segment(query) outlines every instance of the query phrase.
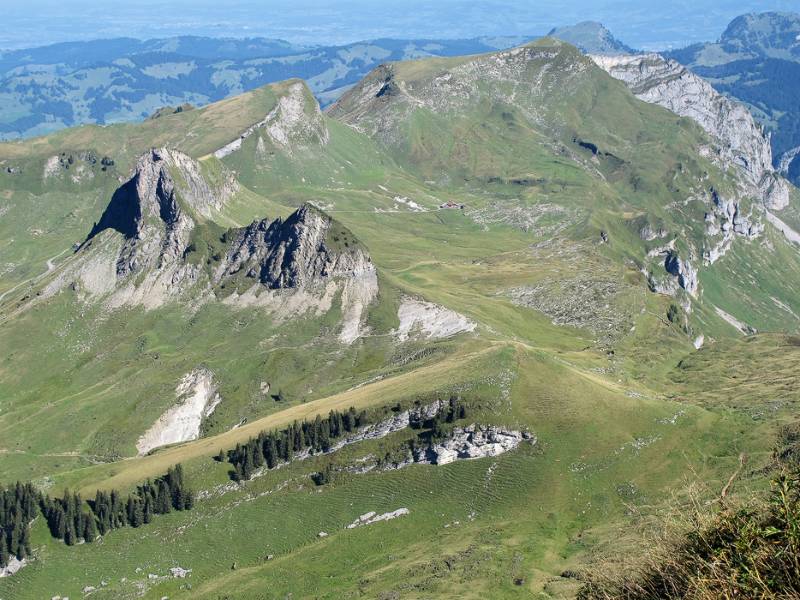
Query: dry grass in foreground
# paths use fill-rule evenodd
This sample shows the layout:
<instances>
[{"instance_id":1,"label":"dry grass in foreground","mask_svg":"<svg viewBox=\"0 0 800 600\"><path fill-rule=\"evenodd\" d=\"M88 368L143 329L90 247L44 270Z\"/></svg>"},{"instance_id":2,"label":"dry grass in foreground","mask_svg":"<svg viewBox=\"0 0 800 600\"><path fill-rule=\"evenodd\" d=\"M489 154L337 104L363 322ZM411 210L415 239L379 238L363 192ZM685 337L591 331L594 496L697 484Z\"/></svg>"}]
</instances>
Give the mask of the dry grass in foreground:
<instances>
[{"instance_id":1,"label":"dry grass in foreground","mask_svg":"<svg viewBox=\"0 0 800 600\"><path fill-rule=\"evenodd\" d=\"M745 504L734 505L725 500L725 492L715 512L695 511L681 532L666 534L654 543L637 568L617 576L609 576L597 573L589 576L578 597L582 600L636 600L687 599L691 600L750 599L788 600L800 598L800 462L793 460L786 461L777 456L780 465L771 482L771 491L764 497L751 499Z\"/></svg>"}]
</instances>

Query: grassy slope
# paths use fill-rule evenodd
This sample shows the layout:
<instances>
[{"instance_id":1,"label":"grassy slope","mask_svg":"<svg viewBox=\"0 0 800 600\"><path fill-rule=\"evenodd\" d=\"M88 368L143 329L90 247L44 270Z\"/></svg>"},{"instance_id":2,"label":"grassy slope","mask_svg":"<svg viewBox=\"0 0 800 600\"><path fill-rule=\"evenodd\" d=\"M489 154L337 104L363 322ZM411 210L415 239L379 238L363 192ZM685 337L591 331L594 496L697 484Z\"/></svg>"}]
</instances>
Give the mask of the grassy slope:
<instances>
[{"instance_id":1,"label":"grassy slope","mask_svg":"<svg viewBox=\"0 0 800 600\"><path fill-rule=\"evenodd\" d=\"M67 293L4 326L0 377L10 390L0 413L3 473L91 491L97 486L126 488L183 460L195 489L212 489L227 481L226 468L208 457L255 432L336 407L375 406L458 389L479 406L473 419L531 428L540 443L499 458L349 477L329 487L314 488L307 476L329 460L341 462L384 452L407 433L273 472L237 490L200 502L192 513L170 515L141 530L117 530L99 544L68 548L48 537L41 522L34 527L38 561L0 585L1 597L77 596L85 585L110 584L97 596L134 597L141 581L149 597L285 597L337 597L398 591L402 597L514 597L526 594L569 595L575 586L557 574L589 558L596 544L616 536L630 506L649 512L690 476L724 482L743 450L759 459L769 450L771 424L719 405L686 406L693 393L669 371L690 348L688 336L663 320L669 300L647 293L635 264L623 260L644 250L630 222L645 213L655 221L673 219L666 206L684 193L692 172L708 167L689 150L700 138L696 127L634 100L620 84L598 74L567 103L548 100L571 128L544 136L513 111L476 110L451 123L433 114L419 114L410 122L409 147L391 151L327 117L331 143L259 160L254 136L224 162L246 186L217 219L227 225L285 213L307 199L324 206L368 247L383 279L381 302L369 315L378 335L342 351L329 336L338 314L281 325L259 312L208 306L191 316L171 306L148 313L135 310L106 317L86 311L79 315ZM607 352L589 331L557 327L543 314L513 305L503 294L508 288L572 276L601 273L630 282L630 291L618 301L631 307L633 330ZM171 401L176 380L201 363L219 375L224 399L203 440L163 450L145 458L92 466L93 455L131 455L136 438ZM132 129L125 156L134 157L134 147L185 142L188 153L201 157L265 114L275 97L269 89L241 100L171 117L182 128ZM482 323L477 336L433 346L433 355L404 365L420 346L397 347L384 335L395 325L398 296L408 293L441 303ZM565 214L566 230L476 224L471 211L503 212L496 204L533 207L552 202L581 212ZM114 133L127 127L68 131L0 155L40 161L63 145L114 152ZM569 144L576 133L628 162L624 168L602 162L604 182L557 155L543 142ZM358 514L409 507L409 517L357 530L344 529ZM413 213L394 199L405 196L432 210L448 198L467 203L469 210ZM288 394L291 407L256 399L258 385L265 377ZM423 77L462 60L404 64L405 77ZM697 367L696 381L736 356L724 352ZM176 565L194 569L189 580L149 580ZM740 272L709 280L709 299L728 307L716 292ZM733 333L717 320L711 326L721 342L698 356L724 348ZM533 247L554 237L563 251L544 254ZM545 184L521 188L510 179L544 177ZM93 218L87 209L68 235L72 236ZM77 190L69 201L83 207L90 194ZM610 245L597 244L600 228L611 233ZM691 207L681 224L690 228L698 207ZM463 178L440 181L442 168ZM780 272L768 260L769 282ZM204 158L206 169L218 169L216 159ZM244 416L251 422L227 433ZM350 390L380 375L388 378ZM611 107L626 106L624 118Z\"/></svg>"},{"instance_id":2,"label":"grassy slope","mask_svg":"<svg viewBox=\"0 0 800 600\"><path fill-rule=\"evenodd\" d=\"M582 536L592 527L621 518L627 502L646 508L690 468L712 480L734 464L739 451L759 446L754 434L741 436L736 419L660 401L629 398L612 386L603 387L540 352L516 347L486 355L480 364L463 364L464 370L449 371L446 381L425 377L408 379L409 384L379 391L362 387L361 399L413 397L429 386L446 388L457 385L471 398L483 402L475 417L534 429L540 442L497 459L459 463L446 467L413 467L394 473L352 476L327 488L315 488L306 475L328 460L343 462L392 445L393 440L360 445L341 455L300 463L251 482L240 490L200 502L192 514L166 516L142 531L122 530L107 536L102 545L67 548L50 540L38 526L36 539L41 559L4 584L6 591L20 598L42 594L72 594L103 579L111 584L100 597L127 597L136 594L135 581L145 581L149 597L180 595L181 589L193 597L281 597L290 592L297 596L336 597L358 590L371 596L392 589L411 596L515 597L525 591L568 592L569 583L557 577L576 553L588 550ZM352 531L343 527L368 510L386 511L406 506L412 514L397 521ZM202 487L225 480L224 467L205 457L186 462L193 482ZM193 569L190 592L181 580L147 581L147 573L162 574L175 565ZM209 441L190 445L213 453L215 446ZM510 382L508 401L502 400L503 381ZM665 421L682 410L676 425ZM317 532L326 530L331 536L320 541ZM512 580L525 579L521 591ZM267 553L276 558L265 563ZM147 468L149 461L135 461Z\"/></svg>"}]
</instances>

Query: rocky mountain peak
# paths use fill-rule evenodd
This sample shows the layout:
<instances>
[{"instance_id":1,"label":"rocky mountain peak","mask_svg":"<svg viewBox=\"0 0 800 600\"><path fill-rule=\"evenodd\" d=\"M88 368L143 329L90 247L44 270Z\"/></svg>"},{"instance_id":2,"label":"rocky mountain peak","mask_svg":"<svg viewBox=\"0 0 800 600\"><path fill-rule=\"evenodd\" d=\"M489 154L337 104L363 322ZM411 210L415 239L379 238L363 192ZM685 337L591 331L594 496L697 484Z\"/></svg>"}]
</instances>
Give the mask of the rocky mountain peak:
<instances>
[{"instance_id":1,"label":"rocky mountain peak","mask_svg":"<svg viewBox=\"0 0 800 600\"><path fill-rule=\"evenodd\" d=\"M359 276L375 270L367 253L351 232L319 210L306 203L285 219L254 221L251 225L239 231L231 244L229 251L216 272L215 278L218 282L241 273L271 289L284 289L303 288L325 279L341 276Z\"/></svg>"},{"instance_id":2,"label":"rocky mountain peak","mask_svg":"<svg viewBox=\"0 0 800 600\"><path fill-rule=\"evenodd\" d=\"M474 56L427 60L385 65L374 70L328 110L331 116L370 136L392 145L404 142L404 128L410 114L420 108L443 118L466 112L483 103L516 107L523 111L527 120L543 126L549 121L544 115L555 103L554 98L580 85L593 68L592 63L573 46L555 38L542 38L529 44L493 53Z\"/></svg>"},{"instance_id":3,"label":"rocky mountain peak","mask_svg":"<svg viewBox=\"0 0 800 600\"><path fill-rule=\"evenodd\" d=\"M722 35L719 42L727 52L778 58L788 58L800 59L800 15L793 13L773 12L753 13L740 16L732 21Z\"/></svg>"},{"instance_id":4,"label":"rocky mountain peak","mask_svg":"<svg viewBox=\"0 0 800 600\"><path fill-rule=\"evenodd\" d=\"M329 142L330 134L319 104L305 83L297 79L286 83L275 105L262 120L250 126L235 139L214 152L215 157L222 159L241 149L243 142L253 136L258 138L257 147L259 153L264 154L268 144L290 155L296 150L313 146L324 146Z\"/></svg>"},{"instance_id":5,"label":"rocky mountain peak","mask_svg":"<svg viewBox=\"0 0 800 600\"><path fill-rule=\"evenodd\" d=\"M591 54L609 55L634 53L634 50L614 37L612 33L601 23L593 21L586 21L570 26L566 26L552 29L547 35L556 38L574 45L583 52Z\"/></svg>"},{"instance_id":6,"label":"rocky mountain peak","mask_svg":"<svg viewBox=\"0 0 800 600\"><path fill-rule=\"evenodd\" d=\"M123 233L125 240L117 261L117 275L123 277L148 267L158 267L182 255L188 242L188 235L195 224L182 208L177 198L175 182L168 168L171 156L167 149L154 149L139 157L133 176L116 191L101 218L94 226L88 236L84 246L103 231L110 229Z\"/></svg>"}]
</instances>

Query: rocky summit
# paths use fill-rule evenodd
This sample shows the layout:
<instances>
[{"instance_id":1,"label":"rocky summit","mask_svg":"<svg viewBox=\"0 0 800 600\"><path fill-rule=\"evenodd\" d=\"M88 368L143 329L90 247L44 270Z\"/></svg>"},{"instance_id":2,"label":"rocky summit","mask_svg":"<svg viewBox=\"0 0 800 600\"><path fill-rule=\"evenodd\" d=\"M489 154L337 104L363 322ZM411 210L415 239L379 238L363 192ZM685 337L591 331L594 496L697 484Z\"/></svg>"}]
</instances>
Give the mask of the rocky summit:
<instances>
[{"instance_id":1,"label":"rocky summit","mask_svg":"<svg viewBox=\"0 0 800 600\"><path fill-rule=\"evenodd\" d=\"M239 232L232 241L230 249L218 268L216 277L218 281L242 271L270 289L287 289L303 287L327 278L344 276L355 277L373 271L371 260L361 245L348 230L336 225L327 215L306 203L285 220L279 219L272 222L266 220L256 221Z\"/></svg>"},{"instance_id":2,"label":"rocky summit","mask_svg":"<svg viewBox=\"0 0 800 600\"><path fill-rule=\"evenodd\" d=\"M253 41L206 45L197 40L164 41L156 55L109 55L108 78L124 69L132 108L137 68L162 83L164 103L181 106L188 76L205 74L232 92L133 123L77 127L0 146L0 598L585 598L694 598L783 598L799 588L790 560L796 518L800 344L800 196L777 157L774 125L677 57L634 52L592 21L510 47L487 37L480 47L424 40L401 51L388 40L327 50ZM719 43L729 50L771 61L788 42L773 17L748 17ZM266 69L297 77L244 90ZM208 61L176 55L200 46ZM671 514L691 515L673 529Z\"/></svg>"}]
</instances>

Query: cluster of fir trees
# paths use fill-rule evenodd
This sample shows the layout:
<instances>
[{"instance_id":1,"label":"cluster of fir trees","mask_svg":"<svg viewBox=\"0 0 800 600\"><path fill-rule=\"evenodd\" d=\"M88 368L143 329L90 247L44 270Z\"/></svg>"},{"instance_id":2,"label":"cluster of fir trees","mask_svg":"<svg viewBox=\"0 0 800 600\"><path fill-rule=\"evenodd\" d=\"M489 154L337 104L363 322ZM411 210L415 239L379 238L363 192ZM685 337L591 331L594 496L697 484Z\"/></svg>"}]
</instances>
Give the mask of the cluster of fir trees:
<instances>
[{"instance_id":1,"label":"cluster of fir trees","mask_svg":"<svg viewBox=\"0 0 800 600\"><path fill-rule=\"evenodd\" d=\"M45 495L40 498L41 509L53 537L62 540L68 545L72 545L81 540L92 543L98 534L103 535L112 530L127 526L137 527L151 522L154 515L167 513L173 510L190 510L193 505L193 496L185 484L181 464L167 470L167 474L154 481L148 480L125 498L116 490L109 492L97 491L94 500L84 503L79 495L66 490L61 498L51 498ZM83 510L87 503L90 511Z\"/></svg>"},{"instance_id":2,"label":"cluster of fir trees","mask_svg":"<svg viewBox=\"0 0 800 600\"><path fill-rule=\"evenodd\" d=\"M110 530L126 526L137 527L151 522L154 515L168 513L174 510L190 510L194 502L193 495L185 485L182 468L179 463L175 468L170 468L165 476L159 478L155 481L147 480L144 484L137 486L136 491L124 500L118 491L112 489L110 493L98 490L93 501L90 505L96 519L100 534L104 534Z\"/></svg>"},{"instance_id":3,"label":"cluster of fir trees","mask_svg":"<svg viewBox=\"0 0 800 600\"><path fill-rule=\"evenodd\" d=\"M227 453L227 460L233 467L231 478L236 481L248 480L256 469L265 466L270 469L281 463L290 462L295 453L305 451L316 453L330 450L332 441L369 423L366 411L357 412L352 406L347 412L331 411L328 417L322 419L319 415L312 421L295 422L282 431L264 431L244 444L239 444ZM221 450L217 459L221 461L225 460L225 455Z\"/></svg>"},{"instance_id":4,"label":"cluster of fir trees","mask_svg":"<svg viewBox=\"0 0 800 600\"><path fill-rule=\"evenodd\" d=\"M29 525L36 515L40 498L39 494L30 483L24 484L17 482L14 487L0 490L0 568L6 567L12 556L22 560L31 554Z\"/></svg>"},{"instance_id":5,"label":"cluster of fir trees","mask_svg":"<svg viewBox=\"0 0 800 600\"><path fill-rule=\"evenodd\" d=\"M150 522L154 514L163 514L176 510L190 510L194 501L192 494L185 484L182 468L180 464L168 470L167 474L154 481L148 480L124 500L118 491L106 492L98 491L93 502L84 503L79 494L65 490L61 498L53 498L37 491L31 483L23 484L19 482L13 487L0 490L0 568L6 567L12 556L21 560L31 555L30 538L30 524L40 510L53 537L62 540L68 545L73 545L81 540L92 543L99 534L104 534L113 529L129 525L135 527Z\"/></svg>"},{"instance_id":6,"label":"cluster of fir trees","mask_svg":"<svg viewBox=\"0 0 800 600\"><path fill-rule=\"evenodd\" d=\"M88 542L93 542L97 535L97 528L94 516L90 512L84 511L84 503L79 494L65 490L62 498L51 498L47 495L42 496L41 505L42 512L46 520L52 536L63 541L68 545L73 545L82 539Z\"/></svg>"},{"instance_id":7,"label":"cluster of fir trees","mask_svg":"<svg viewBox=\"0 0 800 600\"><path fill-rule=\"evenodd\" d=\"M409 451L413 457L420 448L420 436L424 439L429 447L448 437L450 431L447 425L452 424L467 417L467 408L459 396L451 396L447 403L442 403L436 413L429 418L415 418L413 411L410 422L411 429L423 429L427 430L418 437L412 437L407 443L386 452L385 456L378 461L378 466L390 465L408 457ZM321 486L334 482L341 471L329 463L322 471L313 473L311 477L316 485ZM392 410L396 413L403 411L402 406L398 403ZM422 405L418 401L417 406Z\"/></svg>"}]
</instances>

